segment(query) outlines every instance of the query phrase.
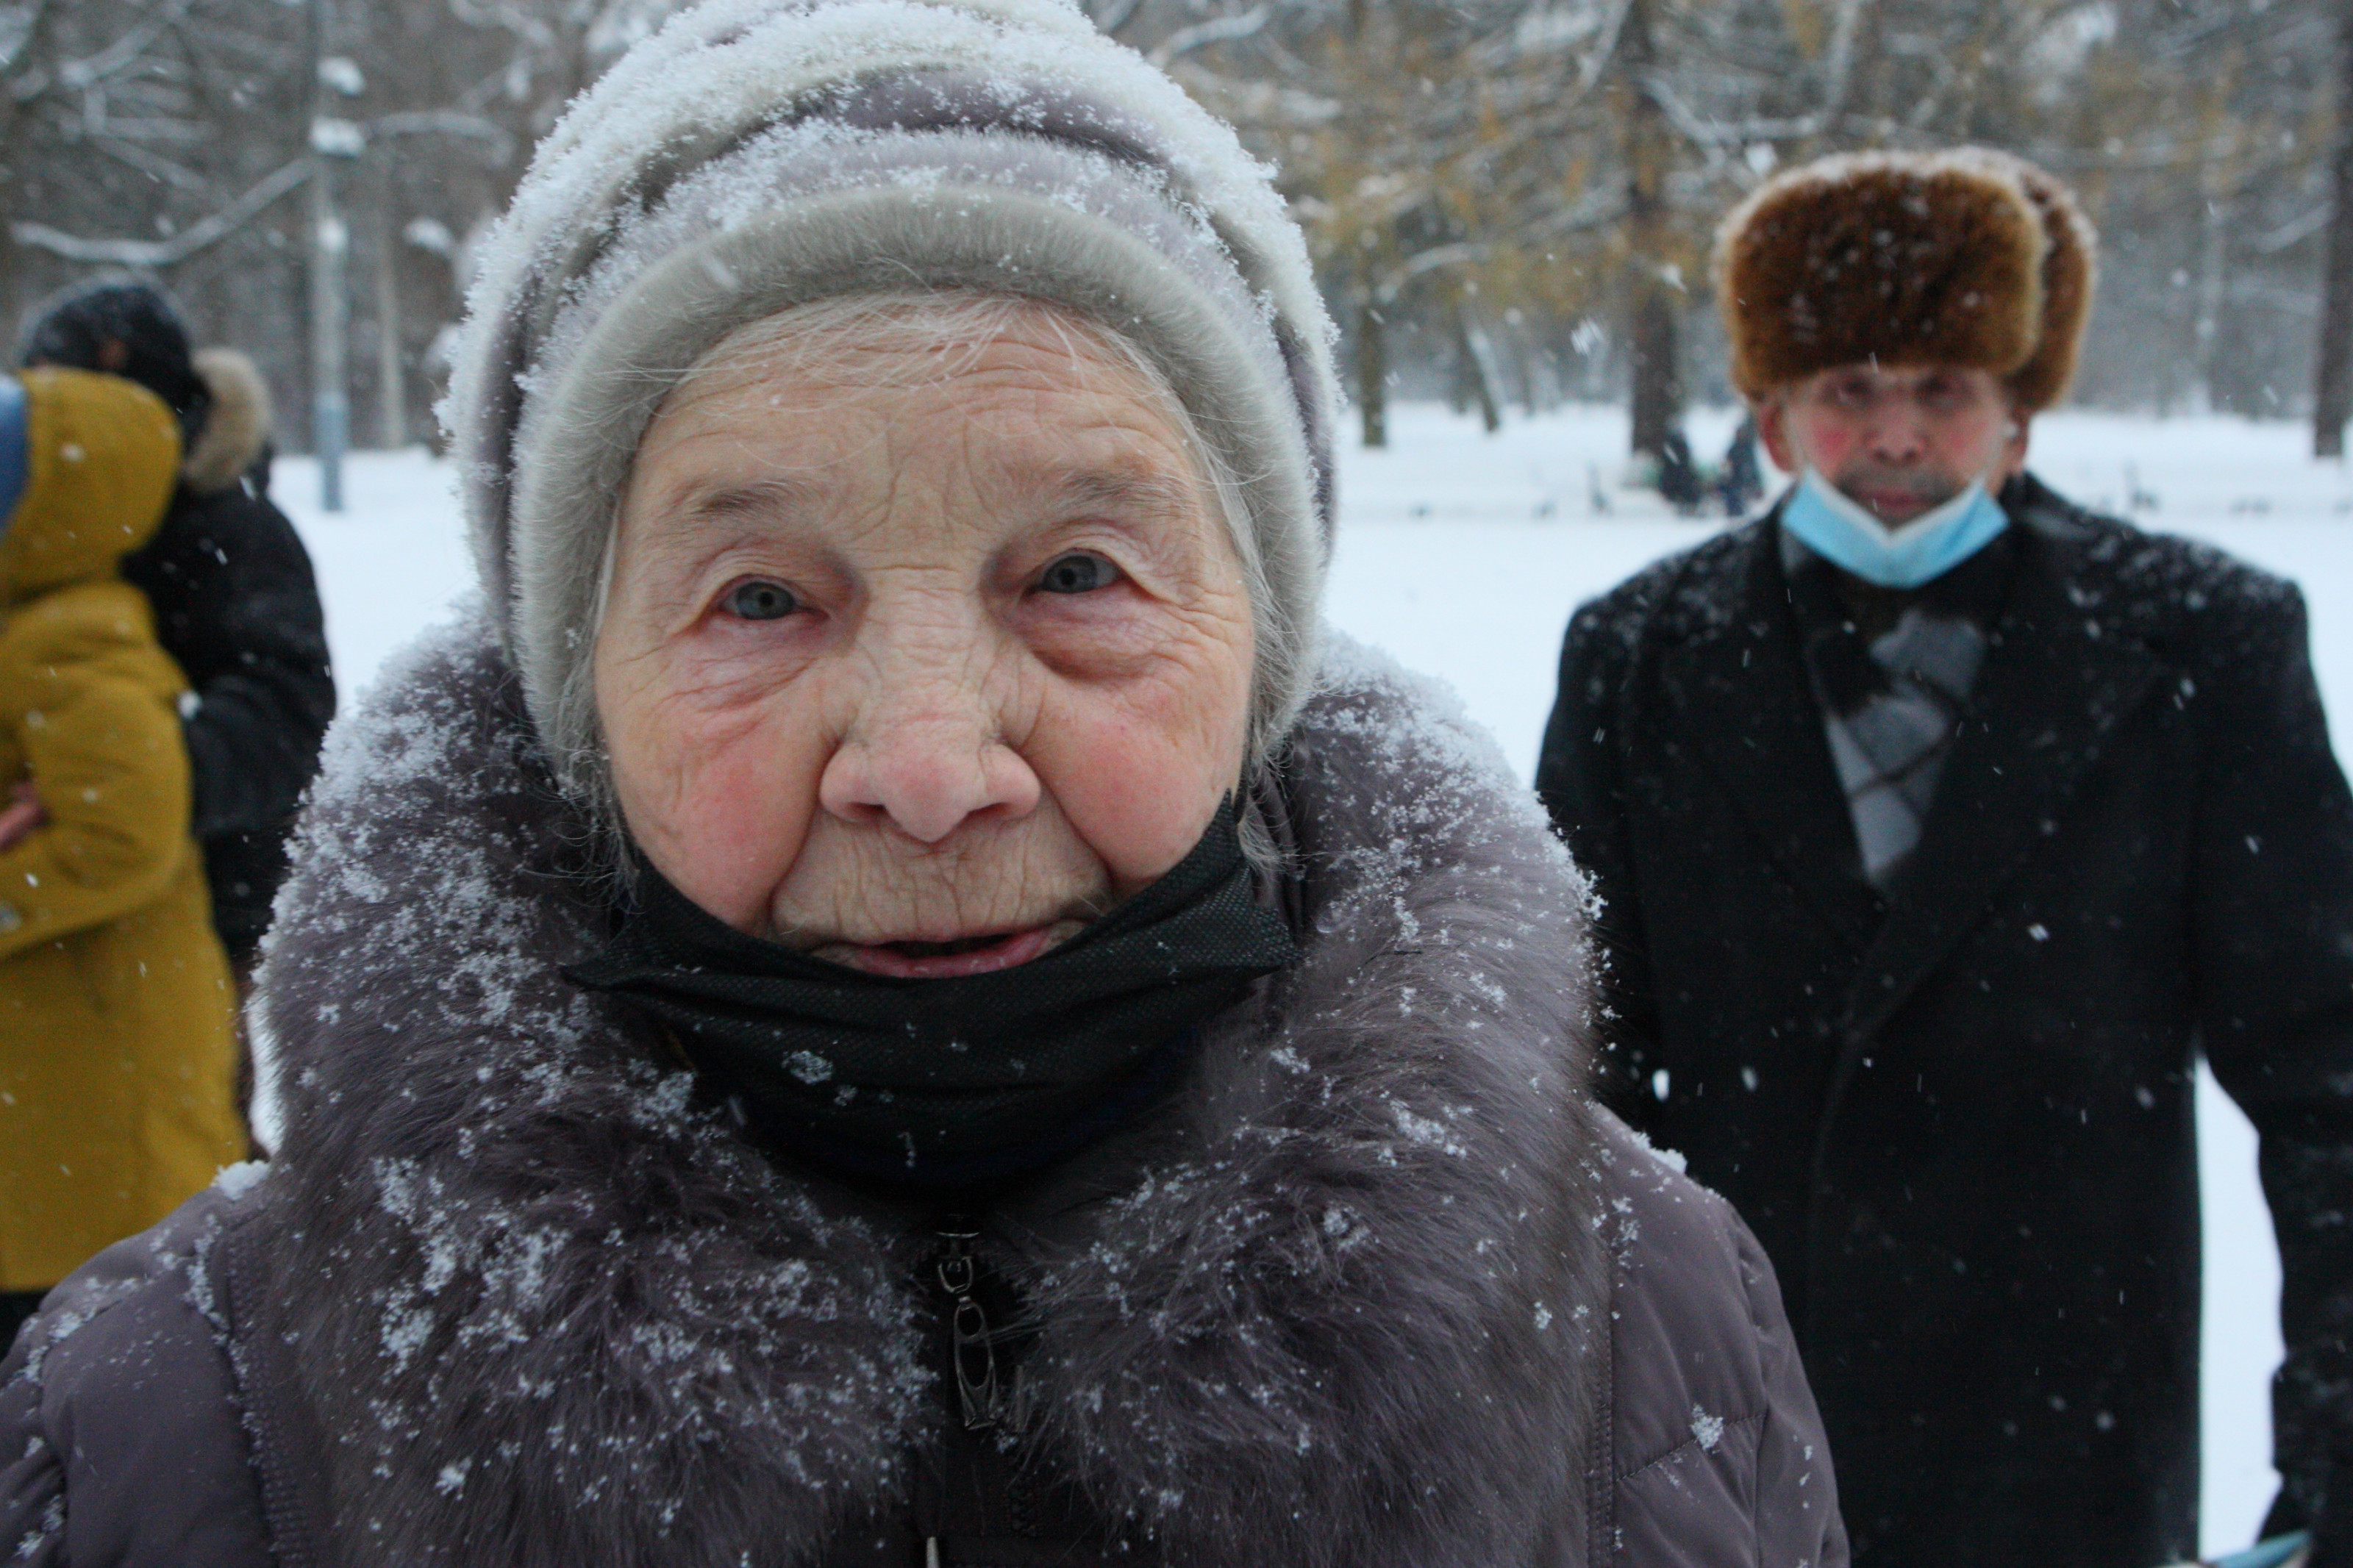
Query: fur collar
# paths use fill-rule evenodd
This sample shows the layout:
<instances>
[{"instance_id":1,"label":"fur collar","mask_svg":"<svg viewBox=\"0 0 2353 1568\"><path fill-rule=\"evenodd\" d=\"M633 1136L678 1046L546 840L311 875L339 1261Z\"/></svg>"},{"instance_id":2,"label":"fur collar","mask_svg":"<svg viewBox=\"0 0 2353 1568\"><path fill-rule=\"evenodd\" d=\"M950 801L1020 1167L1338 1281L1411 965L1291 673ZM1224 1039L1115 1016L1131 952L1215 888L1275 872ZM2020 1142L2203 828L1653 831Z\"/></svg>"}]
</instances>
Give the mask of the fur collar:
<instances>
[{"instance_id":1,"label":"fur collar","mask_svg":"<svg viewBox=\"0 0 2353 1568\"><path fill-rule=\"evenodd\" d=\"M577 867L578 824L555 797L510 673L480 615L423 644L332 741L261 983L288 1132L264 1195L278 1306L239 1332L297 1335L301 1400L330 1431L327 1482L345 1563L710 1565L805 1561L841 1522L901 1497L907 1455L934 1434L947 1404L922 1367L923 1225L772 1165L733 1135L615 1009L559 978L596 930ZM1041 1416L1031 1433L1104 1509L1159 1535L1173 1563L1405 1565L1576 1561L1608 1287L1591 1162L1583 888L1529 799L1447 699L1338 639L1288 763L1305 959L1211 1030L1198 1073L1160 1121L993 1220L987 1244L1044 1321L1027 1364Z\"/></svg>"},{"instance_id":2,"label":"fur collar","mask_svg":"<svg viewBox=\"0 0 2353 1568\"><path fill-rule=\"evenodd\" d=\"M212 494L235 485L259 457L271 432L273 416L268 386L253 363L245 354L227 348L211 348L197 353L193 363L211 398L203 426L184 457L182 480L196 494Z\"/></svg>"}]
</instances>

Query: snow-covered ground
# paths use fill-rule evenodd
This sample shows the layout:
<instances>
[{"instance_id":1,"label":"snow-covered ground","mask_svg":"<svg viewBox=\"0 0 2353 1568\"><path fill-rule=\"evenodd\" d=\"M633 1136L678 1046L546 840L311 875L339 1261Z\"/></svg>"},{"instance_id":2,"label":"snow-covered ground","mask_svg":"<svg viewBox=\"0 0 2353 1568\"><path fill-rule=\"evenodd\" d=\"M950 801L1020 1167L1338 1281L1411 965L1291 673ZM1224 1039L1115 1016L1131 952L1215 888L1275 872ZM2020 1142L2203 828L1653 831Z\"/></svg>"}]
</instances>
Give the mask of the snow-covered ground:
<instances>
[{"instance_id":1,"label":"snow-covered ground","mask_svg":"<svg viewBox=\"0 0 2353 1568\"><path fill-rule=\"evenodd\" d=\"M1343 526L1329 604L1339 626L1454 683L1473 714L1493 729L1522 774L1530 773L1551 700L1560 633L1570 610L1655 557L1702 538L1717 521L1677 520L1653 499L1618 488L1627 434L1622 412L1586 407L1511 423L1493 437L1439 407L1393 409L1388 450L1345 452L1342 467ZM2353 471L2310 459L2304 428L2217 418L2160 421L2064 413L2037 424L2033 467L2060 490L2162 528L2197 535L2302 584L2312 608L2315 661L2340 736L2353 735ZM2205 1540L2210 1552L2247 1542L2271 1496L2267 1379L2277 1360L2277 1260L2254 1174L2253 1133L2210 1079L2201 1079L2200 1107L2206 1204ZM308 541L320 573L337 669L347 694L364 686L381 661L468 586L471 572L445 465L407 453L357 456L345 472L352 510L332 517L318 510L316 470L300 459L282 462L276 489ZM1706 459L1721 453L1734 417L1703 413L1690 422L1694 448Z\"/></svg>"}]
</instances>

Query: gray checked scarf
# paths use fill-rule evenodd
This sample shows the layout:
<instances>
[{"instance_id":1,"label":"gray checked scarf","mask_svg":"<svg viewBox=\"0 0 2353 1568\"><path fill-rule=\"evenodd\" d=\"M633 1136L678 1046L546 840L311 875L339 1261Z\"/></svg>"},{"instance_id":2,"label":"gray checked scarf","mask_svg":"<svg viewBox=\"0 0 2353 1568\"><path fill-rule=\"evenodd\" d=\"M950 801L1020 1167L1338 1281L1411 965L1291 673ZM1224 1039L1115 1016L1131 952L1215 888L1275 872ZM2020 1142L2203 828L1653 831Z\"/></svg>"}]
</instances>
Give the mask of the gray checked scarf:
<instances>
[{"instance_id":1,"label":"gray checked scarf","mask_svg":"<svg viewBox=\"0 0 2353 1568\"><path fill-rule=\"evenodd\" d=\"M1784 531L1779 545L1811 686L1823 712L1830 748L1854 825L1862 874L1882 894L1892 890L1916 845L2006 596L2015 552L2008 533L1944 575L1915 591L1878 588L1841 572Z\"/></svg>"}]
</instances>

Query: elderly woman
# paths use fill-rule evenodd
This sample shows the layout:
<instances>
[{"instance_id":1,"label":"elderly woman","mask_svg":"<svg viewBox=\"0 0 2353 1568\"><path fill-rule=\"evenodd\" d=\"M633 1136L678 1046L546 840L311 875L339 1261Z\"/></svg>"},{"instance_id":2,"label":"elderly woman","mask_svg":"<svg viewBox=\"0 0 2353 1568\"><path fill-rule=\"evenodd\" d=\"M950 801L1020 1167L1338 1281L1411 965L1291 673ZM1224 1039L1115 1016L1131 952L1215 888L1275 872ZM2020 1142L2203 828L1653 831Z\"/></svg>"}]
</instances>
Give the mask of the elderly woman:
<instances>
[{"instance_id":1,"label":"elderly woman","mask_svg":"<svg viewBox=\"0 0 2353 1568\"><path fill-rule=\"evenodd\" d=\"M1767 1268L1736 1218L1590 1104L1582 884L1491 748L1426 688L1315 629L1332 521L1328 328L1266 172L1146 64L1042 0L723 0L681 16L591 90L543 148L481 279L454 416L486 602L405 659L332 743L260 984L286 1120L278 1150L60 1286L0 1374L0 1534L33 1563L232 1568L384 1565L1391 1564L1841 1563L1832 1475Z\"/></svg>"}]
</instances>

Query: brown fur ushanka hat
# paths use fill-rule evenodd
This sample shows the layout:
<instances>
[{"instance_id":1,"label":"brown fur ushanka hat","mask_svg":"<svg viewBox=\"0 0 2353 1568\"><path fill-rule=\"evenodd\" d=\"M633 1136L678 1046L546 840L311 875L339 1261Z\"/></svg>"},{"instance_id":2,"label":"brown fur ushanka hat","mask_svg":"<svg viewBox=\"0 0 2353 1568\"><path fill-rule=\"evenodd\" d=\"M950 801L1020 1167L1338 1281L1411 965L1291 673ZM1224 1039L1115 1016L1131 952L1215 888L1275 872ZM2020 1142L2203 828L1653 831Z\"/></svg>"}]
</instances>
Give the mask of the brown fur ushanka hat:
<instances>
[{"instance_id":1,"label":"brown fur ushanka hat","mask_svg":"<svg viewBox=\"0 0 2353 1568\"><path fill-rule=\"evenodd\" d=\"M2037 165L2006 154L1987 155L2009 167L2033 205L2047 243L2042 267L2041 326L2036 348L2027 361L2006 378L2020 406L2031 413L2051 406L2063 397L2073 379L2096 282L2097 235L2067 186Z\"/></svg>"},{"instance_id":2,"label":"brown fur ushanka hat","mask_svg":"<svg viewBox=\"0 0 2353 1568\"><path fill-rule=\"evenodd\" d=\"M1817 160L1771 179L1728 214L1717 234L1714 284L1732 343L1732 380L1749 398L1837 365L1870 362L1889 365L1953 364L1986 369L2005 378L2022 408L2034 412L2057 400L2072 378L2092 293L2096 237L2063 185L2040 169L2007 154L1969 147L1948 153L1845 154Z\"/></svg>"}]
</instances>

